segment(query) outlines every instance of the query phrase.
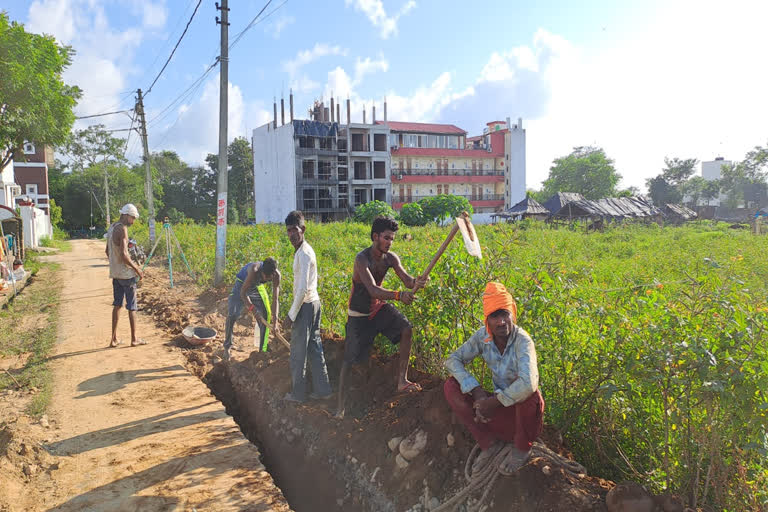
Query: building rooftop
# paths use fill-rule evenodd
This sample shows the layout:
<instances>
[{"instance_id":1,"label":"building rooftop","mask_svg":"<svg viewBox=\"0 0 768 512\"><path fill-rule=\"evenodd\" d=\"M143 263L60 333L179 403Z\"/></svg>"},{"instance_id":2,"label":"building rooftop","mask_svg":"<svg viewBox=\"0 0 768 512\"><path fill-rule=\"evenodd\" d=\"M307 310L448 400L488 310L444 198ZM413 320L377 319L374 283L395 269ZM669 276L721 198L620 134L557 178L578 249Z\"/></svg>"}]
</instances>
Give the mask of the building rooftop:
<instances>
[{"instance_id":1,"label":"building rooftop","mask_svg":"<svg viewBox=\"0 0 768 512\"><path fill-rule=\"evenodd\" d=\"M376 124L387 124L391 131L398 132L420 133L439 134L466 135L466 131L454 125L450 124L418 123L408 122L386 121L386 123L377 119Z\"/></svg>"}]
</instances>

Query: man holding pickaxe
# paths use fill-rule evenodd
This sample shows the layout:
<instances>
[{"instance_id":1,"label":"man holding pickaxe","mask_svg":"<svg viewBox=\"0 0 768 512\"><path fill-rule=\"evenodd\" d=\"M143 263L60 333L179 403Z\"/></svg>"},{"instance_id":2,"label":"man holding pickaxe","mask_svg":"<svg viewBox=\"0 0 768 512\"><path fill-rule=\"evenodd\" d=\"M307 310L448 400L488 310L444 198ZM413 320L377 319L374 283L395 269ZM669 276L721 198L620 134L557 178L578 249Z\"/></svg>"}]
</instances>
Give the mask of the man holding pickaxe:
<instances>
[{"instance_id":1,"label":"man holding pickaxe","mask_svg":"<svg viewBox=\"0 0 768 512\"><path fill-rule=\"evenodd\" d=\"M352 289L348 309L344 358L340 373L337 418L344 418L344 387L349 366L366 360L377 334L382 333L394 344L399 344L400 357L396 379L396 390L401 391L421 391L419 384L407 380L407 374L412 338L412 326L405 316L389 301L400 301L407 305L412 303L415 291L424 286L427 278L423 276L416 278L408 274L402 265L398 256L390 250L399 226L397 222L390 217L377 217L372 224L371 235L372 245L357 254L354 265ZM391 267L405 286L412 290L398 291L385 289L380 285Z\"/></svg>"}]
</instances>

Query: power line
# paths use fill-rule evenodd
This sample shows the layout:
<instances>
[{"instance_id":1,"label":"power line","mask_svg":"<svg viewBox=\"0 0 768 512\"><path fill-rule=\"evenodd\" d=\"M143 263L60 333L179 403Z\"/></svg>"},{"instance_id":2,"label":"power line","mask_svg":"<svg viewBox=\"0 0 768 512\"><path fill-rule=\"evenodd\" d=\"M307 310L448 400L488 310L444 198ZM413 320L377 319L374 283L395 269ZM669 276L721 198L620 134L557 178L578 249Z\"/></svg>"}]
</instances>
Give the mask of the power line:
<instances>
[{"instance_id":1,"label":"power line","mask_svg":"<svg viewBox=\"0 0 768 512\"><path fill-rule=\"evenodd\" d=\"M176 32L195 0L190 0L184 10L179 17L176 24L171 32L168 33L164 41L162 46L158 51L153 61L145 70L140 81L144 81L147 75L151 75L155 65L162 54L164 54L167 48L170 44L171 38L175 36Z\"/></svg>"},{"instance_id":2,"label":"power line","mask_svg":"<svg viewBox=\"0 0 768 512\"><path fill-rule=\"evenodd\" d=\"M269 0L262 9L250 23L239 33L235 37L234 41L230 44L229 49L231 49L236 45L246 32L256 25L267 19L275 12L288 2L288 0L285 0L273 10L266 14L263 18L259 19L259 17L269 5L273 0Z\"/></svg>"},{"instance_id":3,"label":"power line","mask_svg":"<svg viewBox=\"0 0 768 512\"><path fill-rule=\"evenodd\" d=\"M202 0L198 0L197 4L179 39L173 49L167 60L154 80L144 95L144 96L148 95L151 91L153 87L164 71L172 58L175 52L185 35L198 10L198 9L201 4Z\"/></svg>"},{"instance_id":4,"label":"power line","mask_svg":"<svg viewBox=\"0 0 768 512\"><path fill-rule=\"evenodd\" d=\"M147 125L151 125L162 118L166 117L168 111L172 109L176 105L184 100L192 89L200 85L215 66L219 63L219 59L217 58L190 86L181 93L149 121Z\"/></svg>"},{"instance_id":5,"label":"power line","mask_svg":"<svg viewBox=\"0 0 768 512\"><path fill-rule=\"evenodd\" d=\"M83 116L77 116L75 119L79 120L105 116L110 115L123 113L128 112L130 112L134 109L129 109L125 110L121 110L115 111L96 114Z\"/></svg>"}]
</instances>

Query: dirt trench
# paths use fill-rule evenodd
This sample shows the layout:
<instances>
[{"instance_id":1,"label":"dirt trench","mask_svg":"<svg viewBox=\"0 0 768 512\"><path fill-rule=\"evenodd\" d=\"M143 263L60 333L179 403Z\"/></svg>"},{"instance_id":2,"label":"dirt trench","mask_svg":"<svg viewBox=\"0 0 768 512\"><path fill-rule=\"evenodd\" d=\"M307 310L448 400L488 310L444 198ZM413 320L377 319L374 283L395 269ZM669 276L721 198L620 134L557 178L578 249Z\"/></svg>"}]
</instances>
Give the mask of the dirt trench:
<instances>
[{"instance_id":1,"label":"dirt trench","mask_svg":"<svg viewBox=\"0 0 768 512\"><path fill-rule=\"evenodd\" d=\"M434 376L414 371L411 376L425 388L421 393L399 394L394 391L394 358L374 357L369 366L351 373L346 419L340 421L332 418L334 404L329 401L296 405L283 402L282 397L290 389L288 351L276 344L266 353L252 352L253 326L246 323L235 328L235 343L245 350L236 353L232 362L222 363L217 356L221 345L219 338L206 347L190 347L179 334L186 323L200 323L223 332L227 290L210 290L198 296L180 286L171 291L159 280L150 282L141 293L144 309L177 336L173 341L185 355L188 369L204 381L233 417L246 437L259 448L265 466L293 509L299 512L318 510L425 511L430 500L444 502L465 485L463 474L464 463L474 443L461 425L456 425L442 395L442 381ZM576 478L549 464L545 459L534 459L514 477L499 479L488 500L488 512L507 510L532 511L605 511L604 496L614 483L592 477ZM426 433L428 441L422 452L405 467L399 467L388 445L389 439L408 436L418 429ZM327 335L323 345L332 387L337 388L336 379L343 352L342 339ZM564 454L568 454L551 429L545 428L543 439L549 446Z\"/></svg>"}]
</instances>

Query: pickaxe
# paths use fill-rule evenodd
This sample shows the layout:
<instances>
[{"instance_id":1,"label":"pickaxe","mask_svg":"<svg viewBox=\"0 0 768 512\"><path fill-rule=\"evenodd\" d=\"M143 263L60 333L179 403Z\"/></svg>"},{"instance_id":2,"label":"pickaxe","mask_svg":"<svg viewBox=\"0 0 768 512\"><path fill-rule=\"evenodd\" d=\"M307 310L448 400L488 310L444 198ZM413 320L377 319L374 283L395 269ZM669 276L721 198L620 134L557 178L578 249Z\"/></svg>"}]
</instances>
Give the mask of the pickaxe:
<instances>
[{"instance_id":1,"label":"pickaxe","mask_svg":"<svg viewBox=\"0 0 768 512\"><path fill-rule=\"evenodd\" d=\"M455 219L456 221L448 235L434 256L421 276L427 278L429 274L450 243L453 239L459 230L462 235L465 248L469 254L482 260L482 255L478 237L473 225L467 212L463 212L460 216Z\"/></svg>"}]
</instances>

